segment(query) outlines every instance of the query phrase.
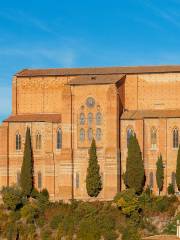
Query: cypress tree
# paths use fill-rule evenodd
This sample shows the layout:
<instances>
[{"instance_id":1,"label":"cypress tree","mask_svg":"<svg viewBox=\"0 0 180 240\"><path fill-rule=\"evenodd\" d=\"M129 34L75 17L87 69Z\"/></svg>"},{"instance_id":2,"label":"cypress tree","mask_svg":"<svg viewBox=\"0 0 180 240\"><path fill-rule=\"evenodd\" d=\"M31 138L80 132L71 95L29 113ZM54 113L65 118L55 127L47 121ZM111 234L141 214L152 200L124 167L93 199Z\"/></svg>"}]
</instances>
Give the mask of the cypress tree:
<instances>
[{"instance_id":1,"label":"cypress tree","mask_svg":"<svg viewBox=\"0 0 180 240\"><path fill-rule=\"evenodd\" d=\"M142 156L139 144L135 134L132 134L130 137L128 145L128 151L126 165L126 171L124 175L124 181L127 188L132 188L134 189L136 193L140 193L144 190L143 189L145 183L145 179L144 164L142 158Z\"/></svg>"},{"instance_id":2,"label":"cypress tree","mask_svg":"<svg viewBox=\"0 0 180 240\"><path fill-rule=\"evenodd\" d=\"M177 158L176 169L176 182L179 192L180 190L180 146L179 146Z\"/></svg>"},{"instance_id":3,"label":"cypress tree","mask_svg":"<svg viewBox=\"0 0 180 240\"><path fill-rule=\"evenodd\" d=\"M163 190L164 178L164 170L162 158L162 157L161 153L160 156L159 156L156 164L157 168L156 173L156 177L157 185L159 190L159 194L160 196L160 192Z\"/></svg>"},{"instance_id":4,"label":"cypress tree","mask_svg":"<svg viewBox=\"0 0 180 240\"><path fill-rule=\"evenodd\" d=\"M20 180L20 184L22 191L25 196L29 197L33 188L33 165L32 148L31 141L30 130L28 127L26 131L26 136L24 152L23 161L21 169Z\"/></svg>"},{"instance_id":5,"label":"cypress tree","mask_svg":"<svg viewBox=\"0 0 180 240\"><path fill-rule=\"evenodd\" d=\"M89 163L87 171L86 182L86 186L87 192L90 197L97 197L100 192L102 189L102 184L101 177L99 172L100 168L98 163L96 149L96 144L94 139L93 138L89 152Z\"/></svg>"}]
</instances>

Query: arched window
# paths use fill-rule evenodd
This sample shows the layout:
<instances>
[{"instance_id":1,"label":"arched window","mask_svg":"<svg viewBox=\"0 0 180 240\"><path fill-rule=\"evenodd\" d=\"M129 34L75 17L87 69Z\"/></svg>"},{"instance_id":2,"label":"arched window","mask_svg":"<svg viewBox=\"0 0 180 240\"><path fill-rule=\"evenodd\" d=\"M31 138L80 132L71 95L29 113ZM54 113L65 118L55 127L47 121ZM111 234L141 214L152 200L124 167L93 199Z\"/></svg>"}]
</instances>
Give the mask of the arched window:
<instances>
[{"instance_id":1,"label":"arched window","mask_svg":"<svg viewBox=\"0 0 180 240\"><path fill-rule=\"evenodd\" d=\"M175 190L176 184L176 173L174 172L172 172L171 178L171 182Z\"/></svg>"},{"instance_id":2,"label":"arched window","mask_svg":"<svg viewBox=\"0 0 180 240\"><path fill-rule=\"evenodd\" d=\"M131 135L133 135L133 130L130 128L128 128L127 133L127 146L128 146Z\"/></svg>"},{"instance_id":3,"label":"arched window","mask_svg":"<svg viewBox=\"0 0 180 240\"><path fill-rule=\"evenodd\" d=\"M85 124L85 114L84 113L80 113L80 124L83 125Z\"/></svg>"},{"instance_id":4,"label":"arched window","mask_svg":"<svg viewBox=\"0 0 180 240\"><path fill-rule=\"evenodd\" d=\"M41 172L38 172L38 189L42 189L42 176Z\"/></svg>"},{"instance_id":5,"label":"arched window","mask_svg":"<svg viewBox=\"0 0 180 240\"><path fill-rule=\"evenodd\" d=\"M36 149L39 150L41 149L42 142L42 138L40 133L38 132L36 136Z\"/></svg>"},{"instance_id":6,"label":"arched window","mask_svg":"<svg viewBox=\"0 0 180 240\"><path fill-rule=\"evenodd\" d=\"M16 176L17 182L17 186L20 186L20 171L18 171Z\"/></svg>"},{"instance_id":7,"label":"arched window","mask_svg":"<svg viewBox=\"0 0 180 240\"><path fill-rule=\"evenodd\" d=\"M76 173L76 188L79 188L79 179L80 181L79 177L79 173Z\"/></svg>"},{"instance_id":8,"label":"arched window","mask_svg":"<svg viewBox=\"0 0 180 240\"><path fill-rule=\"evenodd\" d=\"M93 114L92 113L88 113L88 125L91 125L93 121Z\"/></svg>"},{"instance_id":9,"label":"arched window","mask_svg":"<svg viewBox=\"0 0 180 240\"><path fill-rule=\"evenodd\" d=\"M153 172L150 172L149 177L149 185L150 189L153 189L154 181L153 176Z\"/></svg>"},{"instance_id":10,"label":"arched window","mask_svg":"<svg viewBox=\"0 0 180 240\"><path fill-rule=\"evenodd\" d=\"M102 132L100 128L97 128L96 131L96 140L98 141L102 140L101 139Z\"/></svg>"},{"instance_id":11,"label":"arched window","mask_svg":"<svg viewBox=\"0 0 180 240\"><path fill-rule=\"evenodd\" d=\"M93 130L94 129L90 128L88 130L88 140L91 141L92 141L93 137Z\"/></svg>"},{"instance_id":12,"label":"arched window","mask_svg":"<svg viewBox=\"0 0 180 240\"><path fill-rule=\"evenodd\" d=\"M21 150L21 135L18 133L20 132L16 133L16 150Z\"/></svg>"},{"instance_id":13,"label":"arched window","mask_svg":"<svg viewBox=\"0 0 180 240\"><path fill-rule=\"evenodd\" d=\"M80 136L80 140L82 143L85 139L85 131L82 127L80 130L80 134L79 138Z\"/></svg>"},{"instance_id":14,"label":"arched window","mask_svg":"<svg viewBox=\"0 0 180 240\"><path fill-rule=\"evenodd\" d=\"M179 142L179 136L178 129L176 128L174 128L173 133L173 148L178 148Z\"/></svg>"},{"instance_id":15,"label":"arched window","mask_svg":"<svg viewBox=\"0 0 180 240\"><path fill-rule=\"evenodd\" d=\"M57 149L61 149L62 147L62 130L59 128L57 131Z\"/></svg>"},{"instance_id":16,"label":"arched window","mask_svg":"<svg viewBox=\"0 0 180 240\"><path fill-rule=\"evenodd\" d=\"M96 115L96 123L97 125L101 125L102 121L102 114L99 112L97 112Z\"/></svg>"},{"instance_id":17,"label":"arched window","mask_svg":"<svg viewBox=\"0 0 180 240\"><path fill-rule=\"evenodd\" d=\"M153 127L151 130L151 147L152 149L156 149L157 147L157 130Z\"/></svg>"}]
</instances>

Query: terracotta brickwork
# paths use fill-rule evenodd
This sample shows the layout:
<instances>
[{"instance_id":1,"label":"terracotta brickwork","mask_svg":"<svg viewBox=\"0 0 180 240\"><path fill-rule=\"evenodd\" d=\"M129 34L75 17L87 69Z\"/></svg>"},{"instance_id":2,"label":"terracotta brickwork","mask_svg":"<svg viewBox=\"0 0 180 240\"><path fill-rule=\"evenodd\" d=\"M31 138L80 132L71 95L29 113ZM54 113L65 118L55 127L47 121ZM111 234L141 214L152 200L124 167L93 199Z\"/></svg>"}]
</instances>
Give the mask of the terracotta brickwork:
<instances>
[{"instance_id":1,"label":"terracotta brickwork","mask_svg":"<svg viewBox=\"0 0 180 240\"><path fill-rule=\"evenodd\" d=\"M26 129L30 126L34 161L34 173L35 185L38 189L47 188L53 201L61 199L67 200L72 198L89 200L86 190L86 174L88 163L88 152L92 137L96 138L98 160L103 184L103 189L98 197L100 199L111 200L117 192L125 188L122 178L122 174L126 169L127 145L127 130L131 128L136 133L140 146L144 162L146 177L146 185L151 184L154 192L158 192L155 179L157 158L161 153L163 158L165 175L164 194L166 194L168 185L172 182L172 176L176 168L177 149L173 145L173 129L180 131L180 69L177 65L173 67L145 67L103 68L89 69L25 70L15 75L12 82L12 115L4 121L0 128L0 187L8 185L18 184L23 157ZM156 129L156 144L152 145L152 138L151 133L152 129ZM21 148L18 149L16 137L19 133L21 137ZM37 147L37 134L41 135L41 146ZM58 144L58 133L62 135Z\"/></svg>"}]
</instances>

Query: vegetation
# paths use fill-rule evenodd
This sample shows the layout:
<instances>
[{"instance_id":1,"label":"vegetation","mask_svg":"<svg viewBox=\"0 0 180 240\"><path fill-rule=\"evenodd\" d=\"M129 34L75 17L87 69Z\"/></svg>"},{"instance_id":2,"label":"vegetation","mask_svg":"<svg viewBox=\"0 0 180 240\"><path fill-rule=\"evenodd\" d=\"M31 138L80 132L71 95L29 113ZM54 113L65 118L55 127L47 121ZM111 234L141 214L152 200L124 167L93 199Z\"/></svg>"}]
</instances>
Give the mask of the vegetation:
<instances>
[{"instance_id":1,"label":"vegetation","mask_svg":"<svg viewBox=\"0 0 180 240\"><path fill-rule=\"evenodd\" d=\"M23 239L32 240L46 239L55 240L62 239L93 240L98 240L102 239L107 240L113 240L118 239L121 233L123 240L140 240L143 235L150 235L159 231L157 228L157 221L153 224L152 220L157 215L157 219L161 214L164 218L168 216L170 220L168 224L160 232L174 233L175 229L175 222L179 215L175 216L175 212L179 203L178 199L174 196L169 197L163 196L155 197L147 190L142 193L137 195L133 189L128 189L116 195L113 202L91 202L71 201L70 203L56 202L49 202L49 195L46 189L39 192L35 189L33 192L35 196L30 198L25 198L19 189L15 187L11 187L2 189L2 195L4 204L0 206L0 239Z\"/></svg>"},{"instance_id":2,"label":"vegetation","mask_svg":"<svg viewBox=\"0 0 180 240\"><path fill-rule=\"evenodd\" d=\"M156 173L156 177L157 185L159 190L159 194L160 196L160 192L163 190L164 178L164 170L162 158L162 156L161 154L158 158L156 165L157 167Z\"/></svg>"},{"instance_id":3,"label":"vegetation","mask_svg":"<svg viewBox=\"0 0 180 240\"><path fill-rule=\"evenodd\" d=\"M144 165L143 162L140 147L137 139L135 133L133 136L133 133L130 137L128 145L128 153L126 165L126 171L124 175L124 181L127 188L134 188L136 193L141 193L143 190L144 185L145 181Z\"/></svg>"},{"instance_id":4,"label":"vegetation","mask_svg":"<svg viewBox=\"0 0 180 240\"><path fill-rule=\"evenodd\" d=\"M90 197L97 197L100 192L102 189L102 184L101 177L99 172L100 168L98 163L96 149L96 144L94 139L93 138L89 152L89 165L87 171L86 182L86 186L87 192Z\"/></svg>"},{"instance_id":5,"label":"vegetation","mask_svg":"<svg viewBox=\"0 0 180 240\"><path fill-rule=\"evenodd\" d=\"M176 173L176 182L179 192L180 190L180 146L179 146L177 158Z\"/></svg>"},{"instance_id":6,"label":"vegetation","mask_svg":"<svg viewBox=\"0 0 180 240\"><path fill-rule=\"evenodd\" d=\"M175 190L173 184L171 182L168 187L168 194L171 195L175 194Z\"/></svg>"},{"instance_id":7,"label":"vegetation","mask_svg":"<svg viewBox=\"0 0 180 240\"><path fill-rule=\"evenodd\" d=\"M24 151L23 162L21 170L20 180L20 184L23 194L28 197L30 196L33 188L33 159L32 150L31 141L30 130L31 129L27 128L26 135L25 147Z\"/></svg>"}]
</instances>

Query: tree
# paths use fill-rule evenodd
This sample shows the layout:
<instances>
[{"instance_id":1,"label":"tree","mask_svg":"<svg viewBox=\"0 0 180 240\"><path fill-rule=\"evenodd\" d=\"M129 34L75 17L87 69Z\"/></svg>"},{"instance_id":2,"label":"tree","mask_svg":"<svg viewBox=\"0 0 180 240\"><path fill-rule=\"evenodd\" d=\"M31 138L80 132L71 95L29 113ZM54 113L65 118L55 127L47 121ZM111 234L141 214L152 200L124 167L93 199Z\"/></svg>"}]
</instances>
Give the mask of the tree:
<instances>
[{"instance_id":1,"label":"tree","mask_svg":"<svg viewBox=\"0 0 180 240\"><path fill-rule=\"evenodd\" d=\"M128 145L128 152L126 164L126 171L124 175L124 181L127 188L132 188L134 189L136 193L140 193L144 190L143 189L145 182L144 164L143 162L140 147L138 141L135 134L131 134Z\"/></svg>"},{"instance_id":2,"label":"tree","mask_svg":"<svg viewBox=\"0 0 180 240\"><path fill-rule=\"evenodd\" d=\"M98 163L96 149L96 144L94 139L93 138L89 152L89 165L87 170L86 183L86 187L88 195L92 197L97 197L100 192L102 189L102 184L101 177L99 173L100 168Z\"/></svg>"},{"instance_id":3,"label":"tree","mask_svg":"<svg viewBox=\"0 0 180 240\"><path fill-rule=\"evenodd\" d=\"M180 146L179 146L177 158L176 171L176 182L179 192L180 190Z\"/></svg>"},{"instance_id":4,"label":"tree","mask_svg":"<svg viewBox=\"0 0 180 240\"><path fill-rule=\"evenodd\" d=\"M162 158L162 157L161 153L160 156L159 156L156 164L157 168L156 173L156 178L157 184L159 191L159 196L161 191L162 191L164 182L164 170Z\"/></svg>"},{"instance_id":5,"label":"tree","mask_svg":"<svg viewBox=\"0 0 180 240\"><path fill-rule=\"evenodd\" d=\"M33 188L33 162L32 149L31 142L30 129L28 128L27 127L26 136L25 146L24 153L22 167L21 166L20 184L21 188L24 195L28 197L30 196Z\"/></svg>"}]
</instances>

